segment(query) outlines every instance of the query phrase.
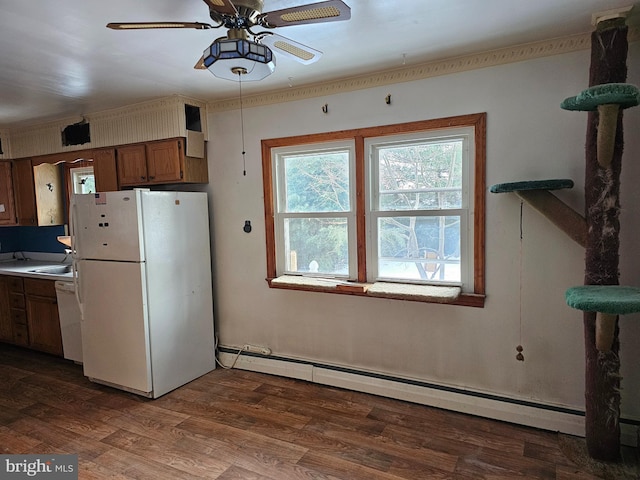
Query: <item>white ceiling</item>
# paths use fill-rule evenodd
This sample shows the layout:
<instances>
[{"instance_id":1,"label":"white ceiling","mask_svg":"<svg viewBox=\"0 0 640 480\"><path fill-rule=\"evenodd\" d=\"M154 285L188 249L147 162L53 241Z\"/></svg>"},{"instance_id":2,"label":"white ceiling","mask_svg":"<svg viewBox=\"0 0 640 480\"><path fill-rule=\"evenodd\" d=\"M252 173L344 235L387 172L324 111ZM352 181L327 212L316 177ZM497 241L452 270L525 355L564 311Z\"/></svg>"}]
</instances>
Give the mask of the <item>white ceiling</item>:
<instances>
[{"instance_id":1,"label":"white ceiling","mask_svg":"<svg viewBox=\"0 0 640 480\"><path fill-rule=\"evenodd\" d=\"M192 21L211 23L206 4L201 0L0 0L0 128L10 128L81 115L177 94L208 102L238 96L238 83L216 78L206 70L194 70L193 66L214 39L226 35L224 30L193 30L181 29L116 31L105 28L107 22ZM276 54L276 72L262 81L243 84L243 94L249 95L332 80L509 46L591 31L591 14L634 4L632 0L344 0L352 8L349 21L278 28L277 33L324 52L324 56L315 64L305 66ZM292 0L265 0L265 12L316 1ZM630 24L640 12L635 11Z\"/></svg>"}]
</instances>

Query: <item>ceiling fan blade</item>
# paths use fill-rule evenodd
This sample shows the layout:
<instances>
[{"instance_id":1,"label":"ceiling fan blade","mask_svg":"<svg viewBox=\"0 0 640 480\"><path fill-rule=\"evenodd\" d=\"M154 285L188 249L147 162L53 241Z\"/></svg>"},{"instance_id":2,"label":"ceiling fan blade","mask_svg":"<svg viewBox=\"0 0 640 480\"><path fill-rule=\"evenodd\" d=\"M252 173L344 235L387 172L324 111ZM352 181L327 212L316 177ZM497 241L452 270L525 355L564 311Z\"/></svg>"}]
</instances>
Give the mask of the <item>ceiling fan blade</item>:
<instances>
[{"instance_id":1,"label":"ceiling fan blade","mask_svg":"<svg viewBox=\"0 0 640 480\"><path fill-rule=\"evenodd\" d=\"M277 50L277 52L295 60L305 65L313 63L319 60L322 55L322 52L277 34L268 34L261 38L261 43L265 44L273 49Z\"/></svg>"},{"instance_id":2,"label":"ceiling fan blade","mask_svg":"<svg viewBox=\"0 0 640 480\"><path fill-rule=\"evenodd\" d=\"M152 29L175 28L209 29L214 28L212 25L198 22L148 22L128 23L108 23L106 26L111 29L118 30L143 29Z\"/></svg>"},{"instance_id":3,"label":"ceiling fan blade","mask_svg":"<svg viewBox=\"0 0 640 480\"><path fill-rule=\"evenodd\" d=\"M260 17L259 21L262 26L269 28L305 24L347 20L351 17L351 9L342 0L329 0L320 2L263 13Z\"/></svg>"},{"instance_id":4,"label":"ceiling fan blade","mask_svg":"<svg viewBox=\"0 0 640 480\"><path fill-rule=\"evenodd\" d=\"M237 10L230 0L203 0L208 6L212 10L220 14L226 14L224 15L234 16L238 14Z\"/></svg>"}]
</instances>

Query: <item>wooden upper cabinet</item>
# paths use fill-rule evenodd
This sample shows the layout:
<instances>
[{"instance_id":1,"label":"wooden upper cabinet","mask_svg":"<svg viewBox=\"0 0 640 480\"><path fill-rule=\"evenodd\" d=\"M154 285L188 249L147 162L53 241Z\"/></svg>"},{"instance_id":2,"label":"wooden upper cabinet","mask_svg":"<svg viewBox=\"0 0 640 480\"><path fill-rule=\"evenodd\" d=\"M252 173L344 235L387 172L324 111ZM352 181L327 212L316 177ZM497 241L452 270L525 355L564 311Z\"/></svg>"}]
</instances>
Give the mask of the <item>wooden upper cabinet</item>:
<instances>
[{"instance_id":1,"label":"wooden upper cabinet","mask_svg":"<svg viewBox=\"0 0 640 480\"><path fill-rule=\"evenodd\" d=\"M38 225L42 226L63 225L64 221L63 186L61 171L60 166L47 163L42 163L33 167L33 174L35 193Z\"/></svg>"},{"instance_id":2,"label":"wooden upper cabinet","mask_svg":"<svg viewBox=\"0 0 640 480\"><path fill-rule=\"evenodd\" d=\"M17 222L14 199L12 172L11 162L0 162L0 225L15 225Z\"/></svg>"},{"instance_id":3,"label":"wooden upper cabinet","mask_svg":"<svg viewBox=\"0 0 640 480\"><path fill-rule=\"evenodd\" d=\"M116 191L122 187L147 186L159 184L208 183L208 159L187 156L184 137L137 144L73 151L0 162L0 225L46 226L63 224L65 220L64 199L70 204L72 170L81 167L92 167L95 181L95 190L99 192Z\"/></svg>"},{"instance_id":4,"label":"wooden upper cabinet","mask_svg":"<svg viewBox=\"0 0 640 480\"><path fill-rule=\"evenodd\" d=\"M116 149L118 178L119 182L121 186L128 185L139 185L147 182L146 152L144 144L139 144L120 147Z\"/></svg>"},{"instance_id":5,"label":"wooden upper cabinet","mask_svg":"<svg viewBox=\"0 0 640 480\"><path fill-rule=\"evenodd\" d=\"M151 142L146 145L148 180L151 183L164 183L181 182L184 168L184 155L181 146L183 141L179 140L171 140L169 141Z\"/></svg>"},{"instance_id":6,"label":"wooden upper cabinet","mask_svg":"<svg viewBox=\"0 0 640 480\"><path fill-rule=\"evenodd\" d=\"M116 148L119 186L137 186L159 184L190 183L208 183L208 172L207 159L190 157L185 155L185 142L183 138L175 138Z\"/></svg>"},{"instance_id":7,"label":"wooden upper cabinet","mask_svg":"<svg viewBox=\"0 0 640 480\"><path fill-rule=\"evenodd\" d=\"M111 148L93 150L93 166L96 185L97 192L118 191L118 184L115 149Z\"/></svg>"},{"instance_id":8,"label":"wooden upper cabinet","mask_svg":"<svg viewBox=\"0 0 640 480\"><path fill-rule=\"evenodd\" d=\"M27 158L13 161L13 184L16 203L17 224L24 226L33 226L37 225L36 204L32 163L30 158Z\"/></svg>"}]
</instances>

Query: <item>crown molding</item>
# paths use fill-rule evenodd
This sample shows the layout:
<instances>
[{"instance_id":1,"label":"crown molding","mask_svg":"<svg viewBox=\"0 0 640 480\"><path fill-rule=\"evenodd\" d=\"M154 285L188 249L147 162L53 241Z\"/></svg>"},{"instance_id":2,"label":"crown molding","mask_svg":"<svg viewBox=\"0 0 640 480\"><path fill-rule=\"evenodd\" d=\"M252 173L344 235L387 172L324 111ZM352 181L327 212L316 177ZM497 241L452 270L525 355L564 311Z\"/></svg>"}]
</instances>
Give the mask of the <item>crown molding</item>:
<instances>
[{"instance_id":1,"label":"crown molding","mask_svg":"<svg viewBox=\"0 0 640 480\"><path fill-rule=\"evenodd\" d=\"M318 97L423 79L523 61L589 49L591 45L591 32L509 47L406 67L315 84L243 97L241 106L249 108ZM238 98L208 102L207 107L209 112L226 111L240 108L240 102ZM628 36L629 42L639 41L640 37L640 27L629 27Z\"/></svg>"}]
</instances>

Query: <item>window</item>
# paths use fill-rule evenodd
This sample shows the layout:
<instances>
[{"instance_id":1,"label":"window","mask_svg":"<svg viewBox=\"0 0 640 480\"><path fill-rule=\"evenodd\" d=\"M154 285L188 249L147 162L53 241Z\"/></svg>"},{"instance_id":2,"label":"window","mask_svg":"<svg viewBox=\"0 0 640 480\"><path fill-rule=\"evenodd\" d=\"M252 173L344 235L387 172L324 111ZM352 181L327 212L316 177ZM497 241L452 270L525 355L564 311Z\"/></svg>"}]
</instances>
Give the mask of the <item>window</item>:
<instances>
[{"instance_id":1,"label":"window","mask_svg":"<svg viewBox=\"0 0 640 480\"><path fill-rule=\"evenodd\" d=\"M71 193L74 194L87 194L96 192L94 170L92 166L88 166L84 167L77 167L69 169L72 188Z\"/></svg>"},{"instance_id":2,"label":"window","mask_svg":"<svg viewBox=\"0 0 640 480\"><path fill-rule=\"evenodd\" d=\"M469 169L469 157L473 155L473 128L428 132L418 132L401 136L379 137L365 140L365 151L369 157L368 171L370 175L368 228L369 234L369 281L383 280L416 283L461 285L466 290L473 290L473 275L464 266L474 264L470 259L469 241L473 232L473 225L466 222L469 215L469 184L473 177Z\"/></svg>"},{"instance_id":3,"label":"window","mask_svg":"<svg viewBox=\"0 0 640 480\"><path fill-rule=\"evenodd\" d=\"M267 274L270 281L282 275L371 285L386 281L398 284L460 287L464 295L458 303L481 306L484 295L484 225L485 113L458 117L297 137L263 140L263 165L267 235ZM296 288L305 288L303 282L297 282Z\"/></svg>"},{"instance_id":4,"label":"window","mask_svg":"<svg viewBox=\"0 0 640 480\"><path fill-rule=\"evenodd\" d=\"M277 195L276 234L278 270L284 274L301 273L316 276L326 276L355 279L357 270L353 250L356 239L353 179L353 141L344 143L311 145L304 148L292 148L274 149L276 173L275 182Z\"/></svg>"}]
</instances>

